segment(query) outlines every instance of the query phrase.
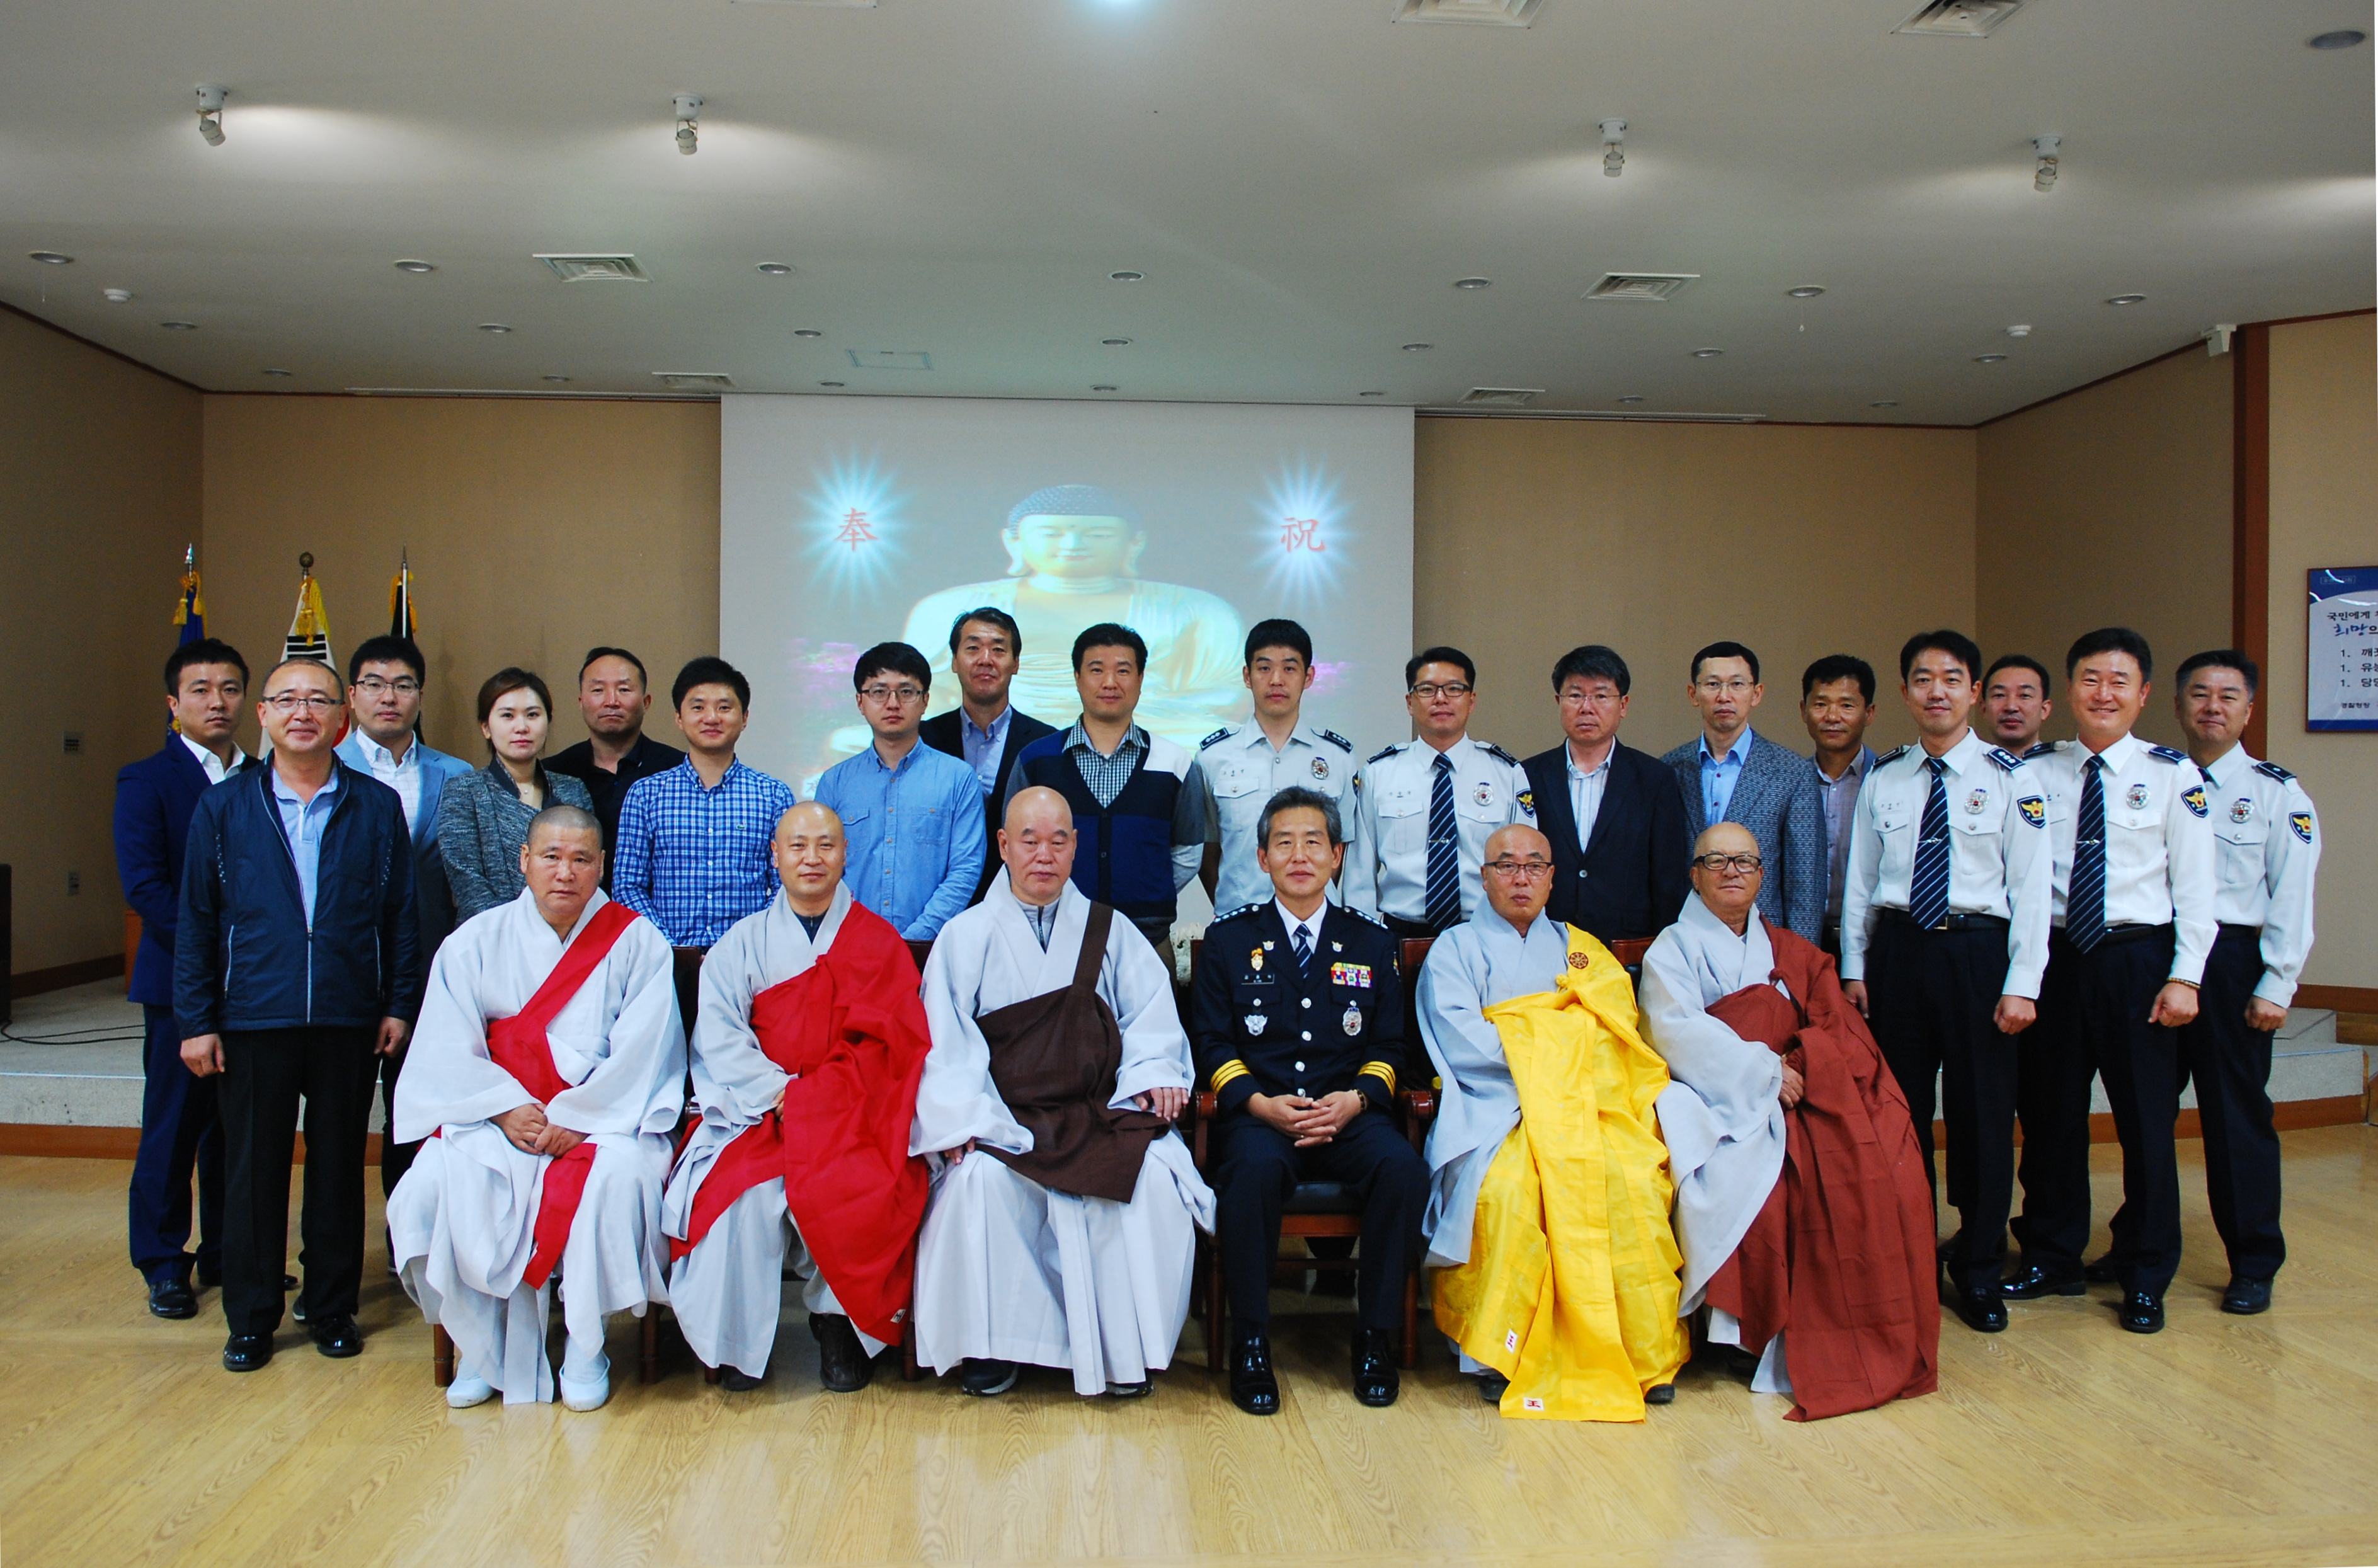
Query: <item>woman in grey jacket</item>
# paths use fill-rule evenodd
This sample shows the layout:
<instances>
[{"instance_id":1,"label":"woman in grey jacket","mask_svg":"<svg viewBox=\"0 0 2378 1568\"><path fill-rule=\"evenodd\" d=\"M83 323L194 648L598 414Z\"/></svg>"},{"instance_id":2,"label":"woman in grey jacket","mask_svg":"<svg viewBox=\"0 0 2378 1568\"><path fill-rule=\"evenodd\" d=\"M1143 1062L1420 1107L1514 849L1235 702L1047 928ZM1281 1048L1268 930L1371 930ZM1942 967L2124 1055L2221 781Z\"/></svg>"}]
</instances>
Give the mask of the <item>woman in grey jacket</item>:
<instances>
[{"instance_id":1,"label":"woman in grey jacket","mask_svg":"<svg viewBox=\"0 0 2378 1568\"><path fill-rule=\"evenodd\" d=\"M552 702L547 685L534 672L510 666L488 679L478 693L477 714L492 758L483 769L448 783L439 804L439 846L455 901L457 923L517 899L525 885L520 859L529 825L538 811L555 803L592 810L591 797L583 782L569 775L548 774L538 760L547 739Z\"/></svg>"}]
</instances>

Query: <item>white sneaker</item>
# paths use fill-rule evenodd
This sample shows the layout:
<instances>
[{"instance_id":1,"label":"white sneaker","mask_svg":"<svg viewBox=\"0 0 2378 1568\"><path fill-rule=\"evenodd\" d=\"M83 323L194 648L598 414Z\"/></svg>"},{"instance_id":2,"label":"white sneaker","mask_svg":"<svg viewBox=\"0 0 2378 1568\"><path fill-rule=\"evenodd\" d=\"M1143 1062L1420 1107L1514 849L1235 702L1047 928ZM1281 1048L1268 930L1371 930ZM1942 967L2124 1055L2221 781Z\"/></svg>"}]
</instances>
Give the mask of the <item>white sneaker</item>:
<instances>
[{"instance_id":1,"label":"white sneaker","mask_svg":"<svg viewBox=\"0 0 2378 1568\"><path fill-rule=\"evenodd\" d=\"M481 1379L458 1375L445 1392L446 1402L450 1408L459 1409L472 1407L486 1402L495 1395L496 1390L490 1382Z\"/></svg>"},{"instance_id":2,"label":"white sneaker","mask_svg":"<svg viewBox=\"0 0 2378 1568\"><path fill-rule=\"evenodd\" d=\"M610 1390L608 1376L610 1366L607 1357L598 1357L590 1378L583 1380L573 1378L566 1368L558 1379L564 1405L571 1411L584 1412L597 1409L607 1403Z\"/></svg>"}]
</instances>

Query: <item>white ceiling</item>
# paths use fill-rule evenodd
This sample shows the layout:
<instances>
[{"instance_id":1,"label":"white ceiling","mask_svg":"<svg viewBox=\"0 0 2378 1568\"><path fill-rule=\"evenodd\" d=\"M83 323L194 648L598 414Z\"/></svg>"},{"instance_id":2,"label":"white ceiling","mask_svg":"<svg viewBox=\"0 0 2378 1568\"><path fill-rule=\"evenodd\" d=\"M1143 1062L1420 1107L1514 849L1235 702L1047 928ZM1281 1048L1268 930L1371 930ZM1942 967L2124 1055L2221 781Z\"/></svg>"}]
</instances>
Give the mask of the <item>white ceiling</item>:
<instances>
[{"instance_id":1,"label":"white ceiling","mask_svg":"<svg viewBox=\"0 0 2378 1568\"><path fill-rule=\"evenodd\" d=\"M1546 0L1529 30L1390 23L1397 0L883 0L876 9L728 0L217 0L10 1L0 63L0 299L210 390L500 389L651 392L655 370L725 370L745 391L1080 397L1107 381L1124 398L1450 404L1472 385L1545 388L1537 407L1752 413L1790 419L1972 423L2188 343L2210 324L2364 308L2372 302L2372 47L2313 52L2312 33L2372 25L2367 0L2034 0L1986 42L1893 36L1913 0ZM1605 270L1697 271L1702 280L1666 305L1580 300ZM534 252L632 251L655 282L561 284ZM200 141L192 90L202 80L231 88L223 146ZM705 95L698 156L676 152L669 98ZM2033 191L2031 137L2064 137L2060 183ZM1603 178L1597 121L1629 121L1626 175ZM931 371L854 368L846 351L925 351Z\"/></svg>"}]
</instances>

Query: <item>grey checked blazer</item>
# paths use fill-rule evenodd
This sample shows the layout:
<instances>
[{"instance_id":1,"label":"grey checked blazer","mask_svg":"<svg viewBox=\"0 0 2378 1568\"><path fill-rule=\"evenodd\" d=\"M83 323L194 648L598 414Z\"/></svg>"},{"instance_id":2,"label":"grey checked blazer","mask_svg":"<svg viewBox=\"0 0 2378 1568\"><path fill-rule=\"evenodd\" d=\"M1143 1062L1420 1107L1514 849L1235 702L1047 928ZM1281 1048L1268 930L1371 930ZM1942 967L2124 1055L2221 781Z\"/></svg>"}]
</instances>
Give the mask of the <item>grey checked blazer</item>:
<instances>
[{"instance_id":1,"label":"grey checked blazer","mask_svg":"<svg viewBox=\"0 0 2378 1568\"><path fill-rule=\"evenodd\" d=\"M1759 907L1770 921L1785 925L1812 943L1820 940L1828 899L1829 878L1824 809L1813 762L1761 736L1750 747L1723 818L1747 827L1757 839L1766 866ZM1699 737L1661 757L1675 773L1684 799L1689 837L1697 839L1706 826L1700 772L1700 742Z\"/></svg>"}]
</instances>

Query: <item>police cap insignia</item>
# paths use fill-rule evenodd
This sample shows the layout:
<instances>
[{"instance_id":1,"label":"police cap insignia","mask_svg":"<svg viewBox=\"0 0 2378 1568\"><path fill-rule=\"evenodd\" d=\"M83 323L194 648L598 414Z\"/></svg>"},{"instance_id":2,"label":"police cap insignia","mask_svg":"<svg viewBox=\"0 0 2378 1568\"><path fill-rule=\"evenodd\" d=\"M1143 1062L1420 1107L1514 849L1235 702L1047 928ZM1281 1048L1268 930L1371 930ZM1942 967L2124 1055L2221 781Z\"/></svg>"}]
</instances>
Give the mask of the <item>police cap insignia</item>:
<instances>
[{"instance_id":1,"label":"police cap insignia","mask_svg":"<svg viewBox=\"0 0 2378 1568\"><path fill-rule=\"evenodd\" d=\"M2183 803L2192 814L2200 818L2207 816L2209 809L2204 788L2201 783L2183 792L2181 797Z\"/></svg>"},{"instance_id":2,"label":"police cap insignia","mask_svg":"<svg viewBox=\"0 0 2378 1568\"><path fill-rule=\"evenodd\" d=\"M2036 827L2044 827L2047 820L2047 810L2044 799L2037 795L2028 795L2017 800L2016 805L2024 821Z\"/></svg>"},{"instance_id":3,"label":"police cap insignia","mask_svg":"<svg viewBox=\"0 0 2378 1568\"><path fill-rule=\"evenodd\" d=\"M2313 820L2311 813L2290 813L2288 817L2290 829L2304 844L2312 844L2313 836Z\"/></svg>"}]
</instances>

